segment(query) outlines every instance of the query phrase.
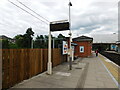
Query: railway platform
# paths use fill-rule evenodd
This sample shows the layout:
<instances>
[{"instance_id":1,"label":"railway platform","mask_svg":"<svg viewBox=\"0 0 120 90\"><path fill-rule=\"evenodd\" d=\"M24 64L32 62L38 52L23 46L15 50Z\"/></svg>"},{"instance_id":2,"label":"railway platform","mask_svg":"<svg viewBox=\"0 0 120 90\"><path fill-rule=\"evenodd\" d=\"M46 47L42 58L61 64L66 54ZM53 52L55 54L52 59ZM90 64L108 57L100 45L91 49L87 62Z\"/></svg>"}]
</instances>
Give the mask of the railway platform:
<instances>
[{"instance_id":1,"label":"railway platform","mask_svg":"<svg viewBox=\"0 0 120 90\"><path fill-rule=\"evenodd\" d=\"M65 88L72 88L70 89L82 88L83 90L87 88L95 88L93 89L101 88L105 90L108 88L110 89L110 88L114 90L118 90L119 86L118 81L119 83L119 74L118 76L119 71L117 71L118 68L117 65L113 64L113 63L111 64L109 60L106 59L106 58L99 54L97 58L93 52L93 55L91 57L87 58L80 58L74 61L72 65L72 70L69 70L69 63L65 63L57 66L53 68L53 74L51 75L47 75L46 72L45 72L34 77L28 80L26 80L18 84L11 88L11 89L20 88ZM113 72L114 70L115 72ZM116 68L116 71L115 70Z\"/></svg>"}]
</instances>

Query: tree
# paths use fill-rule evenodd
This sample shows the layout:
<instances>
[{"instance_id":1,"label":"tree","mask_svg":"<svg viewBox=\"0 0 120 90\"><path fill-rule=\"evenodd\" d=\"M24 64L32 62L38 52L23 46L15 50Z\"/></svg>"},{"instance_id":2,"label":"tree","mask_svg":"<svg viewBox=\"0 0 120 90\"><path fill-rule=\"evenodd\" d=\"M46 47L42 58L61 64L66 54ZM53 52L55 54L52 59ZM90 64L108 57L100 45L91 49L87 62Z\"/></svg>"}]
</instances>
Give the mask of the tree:
<instances>
[{"instance_id":1,"label":"tree","mask_svg":"<svg viewBox=\"0 0 120 90\"><path fill-rule=\"evenodd\" d=\"M31 43L33 38L31 37L34 36L34 31L33 33L32 28L28 28L26 32L27 33L23 35L23 48L31 48Z\"/></svg>"},{"instance_id":2,"label":"tree","mask_svg":"<svg viewBox=\"0 0 120 90\"><path fill-rule=\"evenodd\" d=\"M66 37L64 36L61 34L60 35L59 33L58 38L64 39Z\"/></svg>"},{"instance_id":3,"label":"tree","mask_svg":"<svg viewBox=\"0 0 120 90\"><path fill-rule=\"evenodd\" d=\"M23 48L23 35L18 35L14 37L16 46L19 48Z\"/></svg>"},{"instance_id":4,"label":"tree","mask_svg":"<svg viewBox=\"0 0 120 90\"><path fill-rule=\"evenodd\" d=\"M8 39L4 39L6 40L2 40L2 49L9 49L9 43Z\"/></svg>"},{"instance_id":5,"label":"tree","mask_svg":"<svg viewBox=\"0 0 120 90\"><path fill-rule=\"evenodd\" d=\"M37 48L45 48L45 40L43 36L43 35L38 36L38 34L34 43L34 47Z\"/></svg>"},{"instance_id":6,"label":"tree","mask_svg":"<svg viewBox=\"0 0 120 90\"><path fill-rule=\"evenodd\" d=\"M32 28L28 28L26 32L27 35L30 36L34 36L34 31L33 33Z\"/></svg>"},{"instance_id":7,"label":"tree","mask_svg":"<svg viewBox=\"0 0 120 90\"><path fill-rule=\"evenodd\" d=\"M0 49L2 49L2 40L0 40Z\"/></svg>"},{"instance_id":8,"label":"tree","mask_svg":"<svg viewBox=\"0 0 120 90\"><path fill-rule=\"evenodd\" d=\"M49 36L47 35L44 36L45 40L45 48L48 48L48 42Z\"/></svg>"},{"instance_id":9,"label":"tree","mask_svg":"<svg viewBox=\"0 0 120 90\"><path fill-rule=\"evenodd\" d=\"M56 37L58 38L54 38L56 39L55 42L55 48L62 48L62 42L65 38L66 37L61 34L60 34Z\"/></svg>"},{"instance_id":10,"label":"tree","mask_svg":"<svg viewBox=\"0 0 120 90\"><path fill-rule=\"evenodd\" d=\"M10 45L12 46L20 48L31 48L31 43L33 38L31 37L34 36L34 31L33 33L32 28L28 28L25 34L23 35L21 35L21 34L14 37L15 41L15 44L17 45Z\"/></svg>"},{"instance_id":11,"label":"tree","mask_svg":"<svg viewBox=\"0 0 120 90\"><path fill-rule=\"evenodd\" d=\"M16 45L18 44L13 43L9 43L9 48L11 49L15 49L20 48Z\"/></svg>"}]
</instances>

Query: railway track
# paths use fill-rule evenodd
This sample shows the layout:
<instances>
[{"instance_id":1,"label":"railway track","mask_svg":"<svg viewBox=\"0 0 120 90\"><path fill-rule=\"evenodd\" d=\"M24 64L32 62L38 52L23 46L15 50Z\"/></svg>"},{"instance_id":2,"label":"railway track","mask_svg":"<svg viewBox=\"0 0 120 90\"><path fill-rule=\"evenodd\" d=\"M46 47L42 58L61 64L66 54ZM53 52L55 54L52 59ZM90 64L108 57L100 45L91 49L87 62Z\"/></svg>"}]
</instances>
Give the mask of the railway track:
<instances>
[{"instance_id":1,"label":"railway track","mask_svg":"<svg viewBox=\"0 0 120 90\"><path fill-rule=\"evenodd\" d=\"M100 54L101 54L107 58L115 63L119 66L120 66L120 54L115 52L107 51L103 51L105 52L100 52Z\"/></svg>"}]
</instances>

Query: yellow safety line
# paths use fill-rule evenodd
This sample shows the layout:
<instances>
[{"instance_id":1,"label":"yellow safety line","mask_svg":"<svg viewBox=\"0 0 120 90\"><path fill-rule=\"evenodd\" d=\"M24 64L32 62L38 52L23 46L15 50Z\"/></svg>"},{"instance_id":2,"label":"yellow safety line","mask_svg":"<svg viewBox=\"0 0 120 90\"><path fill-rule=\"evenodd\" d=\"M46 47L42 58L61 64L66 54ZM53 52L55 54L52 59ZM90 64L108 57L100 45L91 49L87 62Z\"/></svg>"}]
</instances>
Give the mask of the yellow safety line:
<instances>
[{"instance_id":1,"label":"yellow safety line","mask_svg":"<svg viewBox=\"0 0 120 90\"><path fill-rule=\"evenodd\" d=\"M118 67L112 63L110 62L105 61L105 58L103 56L99 55L100 58L108 69L116 80L117 80L120 85L120 76L119 78L120 72L118 71Z\"/></svg>"}]
</instances>

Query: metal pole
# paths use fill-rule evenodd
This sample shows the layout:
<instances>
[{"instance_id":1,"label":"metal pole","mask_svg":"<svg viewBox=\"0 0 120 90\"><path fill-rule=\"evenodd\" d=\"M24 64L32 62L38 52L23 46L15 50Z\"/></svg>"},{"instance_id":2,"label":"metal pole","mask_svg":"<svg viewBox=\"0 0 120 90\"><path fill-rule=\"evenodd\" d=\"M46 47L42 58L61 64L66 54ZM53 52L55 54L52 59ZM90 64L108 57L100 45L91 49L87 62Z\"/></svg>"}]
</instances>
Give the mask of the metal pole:
<instances>
[{"instance_id":1,"label":"metal pole","mask_svg":"<svg viewBox=\"0 0 120 90\"><path fill-rule=\"evenodd\" d=\"M72 56L71 43L71 34L72 36L71 31L71 15L70 8L71 4L70 0L69 1L69 21L70 27L69 25L70 31L69 33L70 37L70 50L69 48L70 52L70 57L69 62L70 66L69 64L69 69L72 70Z\"/></svg>"},{"instance_id":2,"label":"metal pole","mask_svg":"<svg viewBox=\"0 0 120 90\"><path fill-rule=\"evenodd\" d=\"M56 48L54 47L55 43L55 39L53 37L53 48Z\"/></svg>"},{"instance_id":3,"label":"metal pole","mask_svg":"<svg viewBox=\"0 0 120 90\"><path fill-rule=\"evenodd\" d=\"M51 55L51 32L49 29L49 39L48 52L48 63L47 72L50 76L52 73L52 68ZM50 27L48 28L50 29Z\"/></svg>"},{"instance_id":4,"label":"metal pole","mask_svg":"<svg viewBox=\"0 0 120 90\"><path fill-rule=\"evenodd\" d=\"M33 49L33 38L31 41L31 49Z\"/></svg>"}]
</instances>

